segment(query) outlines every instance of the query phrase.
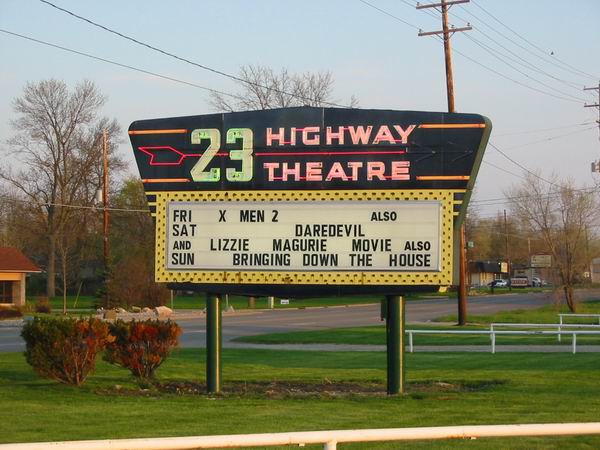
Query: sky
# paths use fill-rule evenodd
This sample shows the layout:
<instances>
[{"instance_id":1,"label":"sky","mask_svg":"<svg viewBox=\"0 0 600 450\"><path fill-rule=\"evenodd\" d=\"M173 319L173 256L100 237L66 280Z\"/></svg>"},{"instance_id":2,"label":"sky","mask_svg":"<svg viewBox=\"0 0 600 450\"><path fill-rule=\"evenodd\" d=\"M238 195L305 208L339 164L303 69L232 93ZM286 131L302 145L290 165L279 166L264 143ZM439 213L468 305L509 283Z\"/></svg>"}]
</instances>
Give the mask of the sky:
<instances>
[{"instance_id":1,"label":"sky","mask_svg":"<svg viewBox=\"0 0 600 450\"><path fill-rule=\"evenodd\" d=\"M436 37L418 37L418 30L430 31L441 29L440 15L435 9L417 10L410 0L305 0L298 2L279 0L230 0L212 1L112 0L94 1L52 0L58 6L157 47L212 68L235 75L242 64L259 64L296 73L330 71L335 79L333 100L346 105L354 94L362 108L443 111L447 108L443 45ZM582 89L600 85L600 0L581 0L566 2L542 0L474 0L450 8L450 23L460 28L469 22L473 30L452 35L456 111L483 114L493 122L491 142L515 162L511 162L489 145L476 184L474 200L482 217L493 216L508 205L497 200L521 180L525 169L572 179L578 187L598 182L589 164L600 157L597 109L583 106L598 102L598 92ZM132 152L125 131L133 120L214 113L205 90L80 56L0 32L0 149L7 150L6 139L11 136L12 100L20 95L26 82L52 78L61 79L73 87L81 79L91 79L108 98L102 114L118 119L124 130L120 152L130 164L130 173L136 174ZM241 89L230 79L152 51L63 13L37 0L0 0L0 29L19 34L209 88L235 93Z\"/></svg>"}]
</instances>

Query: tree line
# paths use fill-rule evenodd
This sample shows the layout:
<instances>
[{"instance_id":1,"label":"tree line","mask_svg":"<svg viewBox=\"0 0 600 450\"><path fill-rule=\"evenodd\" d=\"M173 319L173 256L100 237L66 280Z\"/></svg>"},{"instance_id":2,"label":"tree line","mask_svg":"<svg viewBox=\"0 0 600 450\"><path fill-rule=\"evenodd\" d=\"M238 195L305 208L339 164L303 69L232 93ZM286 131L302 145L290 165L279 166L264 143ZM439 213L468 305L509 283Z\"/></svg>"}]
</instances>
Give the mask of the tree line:
<instances>
[{"instance_id":1,"label":"tree line","mask_svg":"<svg viewBox=\"0 0 600 450\"><path fill-rule=\"evenodd\" d=\"M13 101L14 118L11 123L14 134L6 140L0 165L0 246L13 246L21 249L43 268L46 274L44 291L48 297L80 291L86 285L94 285L101 290L108 290L110 298L117 304L153 305L164 303L168 294L165 286L154 283L154 227L139 177L127 175L126 164L116 150L124 132L117 121L100 115L107 100L94 83L84 80L71 89L62 81L51 79L26 84L21 95ZM506 192L506 216L483 217L474 206L469 208L466 237L475 244L469 251L469 260L493 260L527 264L532 253L552 254L554 281L563 294L565 303L574 311L576 307L573 287L590 267L590 261L600 249L595 237L598 224L598 194L595 188L576 188L573 182L554 176L549 180L528 172L522 181ZM332 103L333 78L329 72L292 74L285 70L278 72L264 66L243 66L240 70L240 91L231 102L221 94L213 94L208 102L218 111L234 111L307 105L318 106ZM106 271L102 261L102 215L95 195L102 185L102 130L108 133L109 149L111 216L111 264ZM359 102L352 96L350 106L354 107Z\"/></svg>"}]
</instances>

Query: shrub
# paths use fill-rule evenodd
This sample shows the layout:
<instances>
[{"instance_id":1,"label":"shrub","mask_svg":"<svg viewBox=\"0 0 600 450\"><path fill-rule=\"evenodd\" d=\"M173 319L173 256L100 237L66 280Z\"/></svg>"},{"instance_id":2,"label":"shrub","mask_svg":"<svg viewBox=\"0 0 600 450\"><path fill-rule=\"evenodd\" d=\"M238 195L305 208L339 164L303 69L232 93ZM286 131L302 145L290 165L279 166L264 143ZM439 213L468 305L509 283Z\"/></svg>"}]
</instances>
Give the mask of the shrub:
<instances>
[{"instance_id":1,"label":"shrub","mask_svg":"<svg viewBox=\"0 0 600 450\"><path fill-rule=\"evenodd\" d=\"M5 319L19 318L23 316L22 310L20 308L16 307L11 307L9 308L0 308L0 320Z\"/></svg>"},{"instance_id":2,"label":"shrub","mask_svg":"<svg viewBox=\"0 0 600 450\"><path fill-rule=\"evenodd\" d=\"M36 317L33 321L26 323L23 327L21 334L26 344L26 360L41 377L53 379L66 384L80 386L95 367L96 356L114 338L109 335L107 324L97 319L71 319L42 318Z\"/></svg>"},{"instance_id":3,"label":"shrub","mask_svg":"<svg viewBox=\"0 0 600 450\"><path fill-rule=\"evenodd\" d=\"M51 313L52 309L52 307L48 299L49 298L41 298L36 301L35 308L35 312L40 313Z\"/></svg>"},{"instance_id":4,"label":"shrub","mask_svg":"<svg viewBox=\"0 0 600 450\"><path fill-rule=\"evenodd\" d=\"M119 320L109 325L111 334L116 338L107 347L104 358L108 362L128 369L142 384L154 378L154 372L164 361L170 353L172 349L178 345L178 338L181 333L181 329L177 323L169 321L150 320L143 321L132 321L126 322Z\"/></svg>"}]
</instances>

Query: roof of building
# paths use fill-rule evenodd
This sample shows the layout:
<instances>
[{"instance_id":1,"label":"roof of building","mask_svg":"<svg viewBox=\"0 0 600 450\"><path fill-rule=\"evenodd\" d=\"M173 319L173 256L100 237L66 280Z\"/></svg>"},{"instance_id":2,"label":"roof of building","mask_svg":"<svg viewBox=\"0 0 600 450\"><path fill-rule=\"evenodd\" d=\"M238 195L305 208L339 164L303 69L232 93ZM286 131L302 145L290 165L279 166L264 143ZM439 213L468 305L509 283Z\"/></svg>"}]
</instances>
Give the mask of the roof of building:
<instances>
[{"instance_id":1,"label":"roof of building","mask_svg":"<svg viewBox=\"0 0 600 450\"><path fill-rule=\"evenodd\" d=\"M38 267L18 249L10 247L0 247L0 272L41 272L41 269Z\"/></svg>"},{"instance_id":2,"label":"roof of building","mask_svg":"<svg viewBox=\"0 0 600 450\"><path fill-rule=\"evenodd\" d=\"M504 273L502 270L502 262L494 261L472 261L468 264L471 271L482 273Z\"/></svg>"}]
</instances>

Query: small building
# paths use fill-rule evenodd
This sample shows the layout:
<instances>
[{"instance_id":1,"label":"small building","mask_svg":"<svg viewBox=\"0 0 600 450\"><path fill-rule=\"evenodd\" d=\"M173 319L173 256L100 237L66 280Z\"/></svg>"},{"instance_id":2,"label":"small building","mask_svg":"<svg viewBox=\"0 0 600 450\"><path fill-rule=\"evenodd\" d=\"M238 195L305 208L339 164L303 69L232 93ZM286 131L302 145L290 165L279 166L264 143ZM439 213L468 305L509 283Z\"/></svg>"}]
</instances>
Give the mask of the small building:
<instances>
[{"instance_id":1,"label":"small building","mask_svg":"<svg viewBox=\"0 0 600 450\"><path fill-rule=\"evenodd\" d=\"M26 291L26 275L30 273L38 273L42 271L18 249L9 247L0 247L0 306L25 306Z\"/></svg>"},{"instance_id":2,"label":"small building","mask_svg":"<svg viewBox=\"0 0 600 450\"><path fill-rule=\"evenodd\" d=\"M487 285L495 279L508 277L508 266L506 262L490 261L472 261L469 263L470 285L473 286L478 287Z\"/></svg>"},{"instance_id":3,"label":"small building","mask_svg":"<svg viewBox=\"0 0 600 450\"><path fill-rule=\"evenodd\" d=\"M590 273L591 271L591 282L594 283L600 283L600 258L593 258L591 262Z\"/></svg>"}]
</instances>

